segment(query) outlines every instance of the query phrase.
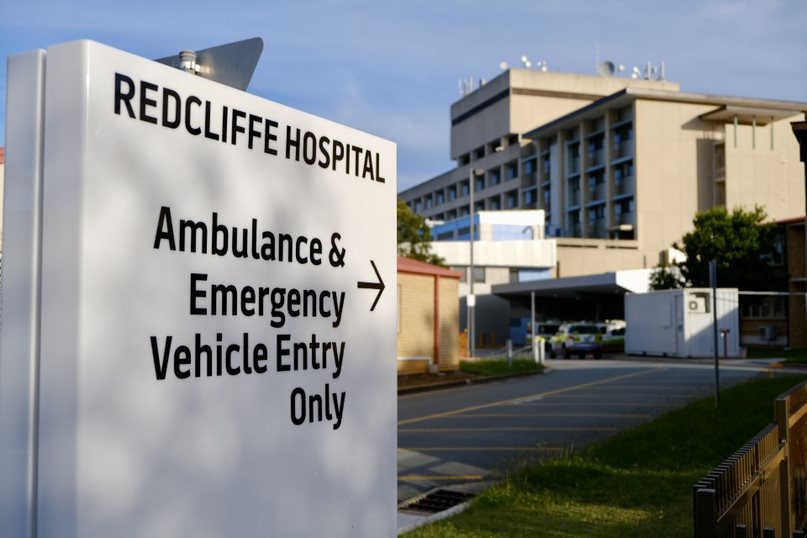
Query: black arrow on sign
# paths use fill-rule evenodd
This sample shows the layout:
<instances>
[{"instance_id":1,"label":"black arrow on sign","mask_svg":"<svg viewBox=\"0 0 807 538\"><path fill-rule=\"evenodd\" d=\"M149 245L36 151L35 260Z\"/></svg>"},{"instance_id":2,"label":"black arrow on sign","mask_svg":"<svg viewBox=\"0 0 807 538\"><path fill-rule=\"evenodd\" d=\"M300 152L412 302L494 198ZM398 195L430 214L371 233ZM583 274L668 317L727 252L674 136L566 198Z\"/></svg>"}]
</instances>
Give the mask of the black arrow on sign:
<instances>
[{"instance_id":1,"label":"black arrow on sign","mask_svg":"<svg viewBox=\"0 0 807 538\"><path fill-rule=\"evenodd\" d=\"M374 310L378 302L385 287L384 283L378 271L374 262L371 259L370 262L376 275L378 282L363 282L361 281L357 282L358 288L365 289L374 289L378 290L376 297L370 309L371 313Z\"/></svg>"}]
</instances>

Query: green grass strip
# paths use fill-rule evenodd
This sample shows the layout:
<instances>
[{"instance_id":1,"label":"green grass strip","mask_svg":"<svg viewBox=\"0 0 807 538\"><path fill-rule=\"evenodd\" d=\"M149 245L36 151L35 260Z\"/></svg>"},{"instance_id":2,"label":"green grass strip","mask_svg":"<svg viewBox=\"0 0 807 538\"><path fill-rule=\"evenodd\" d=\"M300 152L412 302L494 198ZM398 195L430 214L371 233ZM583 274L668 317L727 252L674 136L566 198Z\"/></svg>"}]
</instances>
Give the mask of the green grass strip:
<instances>
[{"instance_id":1,"label":"green grass strip","mask_svg":"<svg viewBox=\"0 0 807 538\"><path fill-rule=\"evenodd\" d=\"M774 419L774 398L807 378L806 376L759 379L722 391L720 409L715 408L713 398L709 397L662 416L651 422L620 434L575 454L540 464L525 464L496 486L473 501L467 510L451 518L420 528L405 535L410 538L569 537L688 537L692 535L692 487L695 482L739 448Z\"/></svg>"}]
</instances>

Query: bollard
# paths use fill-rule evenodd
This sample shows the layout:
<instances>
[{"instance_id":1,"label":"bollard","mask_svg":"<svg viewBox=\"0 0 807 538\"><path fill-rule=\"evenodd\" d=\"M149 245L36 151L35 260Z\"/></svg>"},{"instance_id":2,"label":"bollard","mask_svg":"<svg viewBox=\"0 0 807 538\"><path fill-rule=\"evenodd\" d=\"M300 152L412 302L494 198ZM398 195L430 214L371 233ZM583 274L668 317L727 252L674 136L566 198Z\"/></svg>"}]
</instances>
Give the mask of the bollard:
<instances>
[{"instance_id":1,"label":"bollard","mask_svg":"<svg viewBox=\"0 0 807 538\"><path fill-rule=\"evenodd\" d=\"M507 343L507 361L508 367L512 367L513 355L513 351L512 340L508 338Z\"/></svg>"},{"instance_id":2,"label":"bollard","mask_svg":"<svg viewBox=\"0 0 807 538\"><path fill-rule=\"evenodd\" d=\"M534 362L539 363L540 365L541 359L539 353L539 345L541 338L537 336L532 339L532 351Z\"/></svg>"},{"instance_id":3,"label":"bollard","mask_svg":"<svg viewBox=\"0 0 807 538\"><path fill-rule=\"evenodd\" d=\"M535 362L542 365L544 364L545 355L545 351L544 338L539 336L533 337L532 345L533 357Z\"/></svg>"},{"instance_id":4,"label":"bollard","mask_svg":"<svg viewBox=\"0 0 807 538\"><path fill-rule=\"evenodd\" d=\"M538 350L539 364L543 365L545 362L545 353L546 349L545 344L545 339L539 335L537 345Z\"/></svg>"}]
</instances>

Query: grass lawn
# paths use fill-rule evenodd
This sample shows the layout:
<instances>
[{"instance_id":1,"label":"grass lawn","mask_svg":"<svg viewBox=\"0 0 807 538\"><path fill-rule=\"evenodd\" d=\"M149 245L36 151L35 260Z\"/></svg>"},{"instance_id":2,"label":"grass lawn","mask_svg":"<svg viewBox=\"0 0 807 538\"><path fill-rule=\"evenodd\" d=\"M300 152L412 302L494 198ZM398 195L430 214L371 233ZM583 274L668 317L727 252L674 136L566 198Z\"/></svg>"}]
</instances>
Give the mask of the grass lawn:
<instances>
[{"instance_id":1,"label":"grass lawn","mask_svg":"<svg viewBox=\"0 0 807 538\"><path fill-rule=\"evenodd\" d=\"M747 354L747 358L783 358L785 363L791 364L796 363L807 364L807 349L784 349L755 347L749 347Z\"/></svg>"},{"instance_id":2,"label":"grass lawn","mask_svg":"<svg viewBox=\"0 0 807 538\"><path fill-rule=\"evenodd\" d=\"M773 399L806 378L806 376L781 377L756 380L721 392L721 407L717 410L711 396L570 456L535 466L525 466L473 501L468 509L454 517L426 526L406 534L408 538L575 537L692 537L692 484L738 449L773 419Z\"/></svg>"}]
</instances>

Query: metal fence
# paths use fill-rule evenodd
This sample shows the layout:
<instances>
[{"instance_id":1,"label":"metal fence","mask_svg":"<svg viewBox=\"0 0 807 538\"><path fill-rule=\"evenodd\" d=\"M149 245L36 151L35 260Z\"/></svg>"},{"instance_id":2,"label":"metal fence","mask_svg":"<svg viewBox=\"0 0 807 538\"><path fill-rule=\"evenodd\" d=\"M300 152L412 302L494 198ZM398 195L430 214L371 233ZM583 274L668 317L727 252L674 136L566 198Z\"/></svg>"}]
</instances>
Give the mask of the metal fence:
<instances>
[{"instance_id":1,"label":"metal fence","mask_svg":"<svg viewBox=\"0 0 807 538\"><path fill-rule=\"evenodd\" d=\"M804 530L807 523L807 402L807 383L803 383L775 399L776 424L770 424L694 486L694 534L696 538L708 537L731 538L755 537L770 538L806 537Z\"/></svg>"}]
</instances>

